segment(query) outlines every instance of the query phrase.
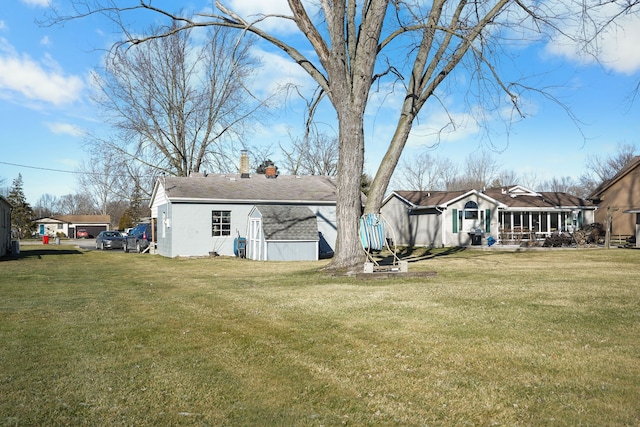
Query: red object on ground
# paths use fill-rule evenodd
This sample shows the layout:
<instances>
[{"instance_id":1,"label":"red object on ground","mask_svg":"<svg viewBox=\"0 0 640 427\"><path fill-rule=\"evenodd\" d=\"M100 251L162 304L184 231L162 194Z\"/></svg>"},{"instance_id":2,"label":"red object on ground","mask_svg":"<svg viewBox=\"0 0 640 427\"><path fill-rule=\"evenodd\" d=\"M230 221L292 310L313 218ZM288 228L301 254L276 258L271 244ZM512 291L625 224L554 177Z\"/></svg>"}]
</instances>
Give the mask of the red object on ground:
<instances>
[{"instance_id":1,"label":"red object on ground","mask_svg":"<svg viewBox=\"0 0 640 427\"><path fill-rule=\"evenodd\" d=\"M44 235L43 238L43 244L49 244L49 237L48 235Z\"/></svg>"}]
</instances>

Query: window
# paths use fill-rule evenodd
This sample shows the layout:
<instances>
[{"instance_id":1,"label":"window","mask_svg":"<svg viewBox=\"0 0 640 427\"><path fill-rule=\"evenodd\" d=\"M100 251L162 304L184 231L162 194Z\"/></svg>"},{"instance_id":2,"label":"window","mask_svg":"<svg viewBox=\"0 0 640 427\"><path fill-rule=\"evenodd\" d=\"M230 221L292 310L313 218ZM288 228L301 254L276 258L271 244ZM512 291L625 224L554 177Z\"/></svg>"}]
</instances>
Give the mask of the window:
<instances>
[{"instance_id":1,"label":"window","mask_svg":"<svg viewBox=\"0 0 640 427\"><path fill-rule=\"evenodd\" d=\"M472 201L470 201L465 204L464 209L464 218L468 220L477 220L478 218L478 204Z\"/></svg>"},{"instance_id":2,"label":"window","mask_svg":"<svg viewBox=\"0 0 640 427\"><path fill-rule=\"evenodd\" d=\"M231 211L212 211L212 236L216 237L225 236L231 236Z\"/></svg>"}]
</instances>

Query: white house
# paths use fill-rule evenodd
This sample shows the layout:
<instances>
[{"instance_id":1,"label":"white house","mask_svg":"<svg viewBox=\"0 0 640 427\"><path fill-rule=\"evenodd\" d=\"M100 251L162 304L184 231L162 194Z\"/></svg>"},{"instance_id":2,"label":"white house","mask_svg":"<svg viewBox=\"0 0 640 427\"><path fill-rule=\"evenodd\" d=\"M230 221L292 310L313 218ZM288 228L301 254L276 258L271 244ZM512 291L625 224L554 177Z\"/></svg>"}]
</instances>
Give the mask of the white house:
<instances>
[{"instance_id":1,"label":"white house","mask_svg":"<svg viewBox=\"0 0 640 427\"><path fill-rule=\"evenodd\" d=\"M401 246L431 246L435 247L479 245L491 238L499 243L525 240L542 239L556 231L571 231L582 226L594 222L595 206L589 202L566 193L554 192L535 192L519 186L488 189L484 191L473 190L463 191L395 191L385 198L381 212L393 230L396 239L395 244Z\"/></svg>"},{"instance_id":2,"label":"white house","mask_svg":"<svg viewBox=\"0 0 640 427\"><path fill-rule=\"evenodd\" d=\"M11 241L11 211L12 207L8 200L4 197L0 195L0 258L6 255L12 250Z\"/></svg>"},{"instance_id":3,"label":"white house","mask_svg":"<svg viewBox=\"0 0 640 427\"><path fill-rule=\"evenodd\" d=\"M37 233L41 236L46 236L55 237L60 235L71 238L75 238L78 230L83 229L87 231L89 235L95 237L102 231L110 230L110 215L58 215L54 216L40 218L34 221L36 226Z\"/></svg>"},{"instance_id":4,"label":"white house","mask_svg":"<svg viewBox=\"0 0 640 427\"><path fill-rule=\"evenodd\" d=\"M152 220L156 222L156 239L157 253L167 257L190 256L207 256L213 253L230 256L236 255L238 239L247 239L247 256L257 259L274 259L276 247L280 254L277 259L299 260L301 251L307 252L313 245L314 259L321 257L335 246L337 234L336 219L336 184L333 178L325 176L297 176L269 174L250 174L245 172L238 174L193 174L189 177L161 177L156 181L150 201ZM268 235L275 214L283 216L288 208L292 211L282 219L291 226ZM296 222L304 222L308 225L308 215L299 215L304 211L314 218L316 227L310 235L308 227L295 227ZM270 241L272 250L264 251ZM265 258L266 252L273 256ZM320 250L328 245L327 251ZM278 207L275 211L268 207ZM258 255L259 247L263 251ZM279 244L273 245L277 239ZM297 208L307 208L301 211Z\"/></svg>"}]
</instances>

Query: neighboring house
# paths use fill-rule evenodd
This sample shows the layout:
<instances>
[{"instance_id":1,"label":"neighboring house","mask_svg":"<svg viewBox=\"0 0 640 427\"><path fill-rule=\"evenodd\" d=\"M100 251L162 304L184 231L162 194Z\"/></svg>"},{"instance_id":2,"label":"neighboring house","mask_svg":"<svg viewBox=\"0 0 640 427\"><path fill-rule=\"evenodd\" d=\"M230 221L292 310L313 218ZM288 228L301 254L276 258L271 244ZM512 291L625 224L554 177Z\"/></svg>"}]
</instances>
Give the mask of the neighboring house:
<instances>
[{"instance_id":1,"label":"neighboring house","mask_svg":"<svg viewBox=\"0 0 640 427\"><path fill-rule=\"evenodd\" d=\"M636 224L636 217L624 212L631 210L636 210L640 209L640 156L636 156L621 170L613 177L599 185L588 198L599 208L596 212L595 221L604 225L607 225L607 217L611 215L611 235L615 238L617 237L624 238L635 234Z\"/></svg>"},{"instance_id":2,"label":"neighboring house","mask_svg":"<svg viewBox=\"0 0 640 427\"><path fill-rule=\"evenodd\" d=\"M87 230L90 236L96 237L101 231L110 230L110 215L57 215L55 216L40 218L34 221L36 226L36 232L41 236L46 236L55 237L60 233L64 236L71 238L75 238L78 230L83 229Z\"/></svg>"},{"instance_id":3,"label":"neighboring house","mask_svg":"<svg viewBox=\"0 0 640 427\"><path fill-rule=\"evenodd\" d=\"M326 176L293 176L269 174L251 174L244 172L240 174L193 174L189 177L165 177L158 179L154 187L150 204L153 221L157 221L157 253L167 257L190 256L206 256L213 254L232 256L237 252L237 238L245 238L247 243L247 257L255 259L280 259L284 260L317 259L325 254L318 249L328 246L327 250L334 249L337 235L336 218L336 184L334 179Z\"/></svg>"},{"instance_id":4,"label":"neighboring house","mask_svg":"<svg viewBox=\"0 0 640 427\"><path fill-rule=\"evenodd\" d=\"M8 200L4 197L0 195L0 257L6 256L12 250L11 241L11 211L12 207Z\"/></svg>"},{"instance_id":5,"label":"neighboring house","mask_svg":"<svg viewBox=\"0 0 640 427\"><path fill-rule=\"evenodd\" d=\"M548 192L534 192L521 186L515 186L508 188L496 188L483 191L472 190L464 191L395 191L385 198L381 211L391 230L386 237L394 239L394 243L399 246L428 246L439 247L481 244L491 237L500 243L527 240L540 240L556 231L571 231L593 222L595 207L586 201L566 193Z\"/></svg>"}]
</instances>

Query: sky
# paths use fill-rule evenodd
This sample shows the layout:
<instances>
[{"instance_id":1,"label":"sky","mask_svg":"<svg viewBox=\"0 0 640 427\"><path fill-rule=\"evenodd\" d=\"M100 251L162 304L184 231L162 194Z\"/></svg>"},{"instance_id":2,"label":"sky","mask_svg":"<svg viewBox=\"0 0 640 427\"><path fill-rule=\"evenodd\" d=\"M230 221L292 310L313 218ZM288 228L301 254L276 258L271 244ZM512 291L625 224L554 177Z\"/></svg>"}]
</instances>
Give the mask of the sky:
<instances>
[{"instance_id":1,"label":"sky","mask_svg":"<svg viewBox=\"0 0 640 427\"><path fill-rule=\"evenodd\" d=\"M577 179L584 171L589 155L606 156L615 153L620 144L635 145L640 153L640 99L633 100L634 89L640 82L640 23L636 16L620 20L618 28L601 39L600 63L576 54L573 47L564 43L522 43L514 49L508 67L501 70L508 74L518 71L530 77L524 83L546 88L562 105L544 96L527 96L523 101L524 117L507 126L503 112L488 112L486 106L464 97L464 92L453 90L440 96L437 103L428 103L415 126L405 152L407 158L426 152L437 158L447 158L460 165L484 148L506 169L539 181L568 176ZM45 26L40 24L52 5L64 12L69 2L61 0L0 0L0 179L7 188L20 173L27 201L34 206L43 193L57 197L81 191L75 172L86 157L84 132L101 130L100 113L90 99L92 70L99 66L106 50L120 37L108 20L96 16L67 22L63 25ZM391 135L397 110L399 90L393 93L384 85L372 94L372 107L367 110L365 128L367 173L373 174L379 164ZM307 95L313 91L314 83L299 67L265 43L253 47L263 65L254 89L264 91L285 81L295 82ZM304 107L301 100L291 97L251 134L252 145L259 141L277 149L279 142L288 143L291 134L300 134L304 118ZM244 15L272 12L287 14L286 0L228 0L224 4ZM336 133L335 115L326 107L320 120L326 133ZM292 37L294 29L287 25L267 25L267 29L282 37ZM442 127L452 117L457 126L436 139L434 130ZM453 74L449 88L468 84L463 73ZM471 113L479 111L490 117L482 127L476 122ZM191 0L183 5L196 8L210 6L212 1ZM175 1L161 0L156 4L173 6ZM446 105L446 114L439 106Z\"/></svg>"}]
</instances>

